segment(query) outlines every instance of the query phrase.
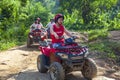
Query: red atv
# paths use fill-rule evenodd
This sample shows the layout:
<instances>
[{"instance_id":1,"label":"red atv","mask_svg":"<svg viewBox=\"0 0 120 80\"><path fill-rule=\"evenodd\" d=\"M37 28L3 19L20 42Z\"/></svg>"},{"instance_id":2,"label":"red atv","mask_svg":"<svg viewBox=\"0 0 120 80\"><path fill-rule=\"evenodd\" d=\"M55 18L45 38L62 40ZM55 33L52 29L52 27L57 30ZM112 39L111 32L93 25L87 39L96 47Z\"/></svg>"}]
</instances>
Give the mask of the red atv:
<instances>
[{"instance_id":1,"label":"red atv","mask_svg":"<svg viewBox=\"0 0 120 80\"><path fill-rule=\"evenodd\" d=\"M45 36L46 32L44 29L36 29L34 30L33 31L29 33L27 41L27 47L29 47L34 43L39 43L41 41L45 41L43 40L47 37Z\"/></svg>"},{"instance_id":2,"label":"red atv","mask_svg":"<svg viewBox=\"0 0 120 80\"><path fill-rule=\"evenodd\" d=\"M42 53L42 54L38 56L37 61L37 67L39 71L39 72L44 73L48 72L50 75L51 80L63 80L65 79L65 75L70 72L75 71L81 71L83 75L85 78L90 80L97 75L97 70L96 63L90 58L88 58L88 48L86 46L82 46L78 45L75 41L76 38L74 37L66 39L65 38L65 43L55 48L52 47L52 44L47 43L49 42L45 42L39 45L41 46L39 47ZM54 56L54 60L52 63L51 58L52 60L51 56L53 57ZM54 54L52 55L50 54Z\"/></svg>"}]
</instances>

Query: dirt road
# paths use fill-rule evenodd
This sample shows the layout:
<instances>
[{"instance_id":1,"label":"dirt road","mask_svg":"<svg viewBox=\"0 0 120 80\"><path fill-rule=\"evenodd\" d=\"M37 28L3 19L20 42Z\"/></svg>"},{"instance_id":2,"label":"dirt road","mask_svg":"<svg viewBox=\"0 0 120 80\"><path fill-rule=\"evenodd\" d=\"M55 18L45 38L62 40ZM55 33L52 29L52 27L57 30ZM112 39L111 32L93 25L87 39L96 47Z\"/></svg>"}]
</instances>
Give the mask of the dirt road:
<instances>
[{"instance_id":1,"label":"dirt road","mask_svg":"<svg viewBox=\"0 0 120 80\"><path fill-rule=\"evenodd\" d=\"M0 52L0 80L50 80L48 74L43 74L38 72L36 65L36 61L37 57L40 53L38 47L39 46L34 45L33 47L29 48L28 48L24 45L22 46L16 47L9 50L8 51ZM120 74L119 76L120 72L119 71L113 74L113 71L112 74L107 74L106 71L105 64L104 60L103 63L101 59L101 61L97 60L96 61L97 65L98 63L98 76L92 80L118 80L116 79L120 80ZM66 80L85 80L81 74L80 72L74 72L72 73L71 73L66 76ZM115 79L114 77L116 77L117 76L119 78ZM110 78L111 76L112 78Z\"/></svg>"}]
</instances>

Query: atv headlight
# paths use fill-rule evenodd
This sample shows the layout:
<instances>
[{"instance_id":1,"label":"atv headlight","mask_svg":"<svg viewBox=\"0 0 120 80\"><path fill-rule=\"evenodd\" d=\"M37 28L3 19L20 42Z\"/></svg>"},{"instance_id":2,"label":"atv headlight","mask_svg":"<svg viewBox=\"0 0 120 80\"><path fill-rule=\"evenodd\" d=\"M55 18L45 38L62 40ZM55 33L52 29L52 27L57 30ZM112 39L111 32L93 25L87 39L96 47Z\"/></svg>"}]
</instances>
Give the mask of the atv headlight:
<instances>
[{"instance_id":1,"label":"atv headlight","mask_svg":"<svg viewBox=\"0 0 120 80\"><path fill-rule=\"evenodd\" d=\"M56 54L62 58L67 59L68 57L68 55L63 53L58 53Z\"/></svg>"},{"instance_id":2,"label":"atv headlight","mask_svg":"<svg viewBox=\"0 0 120 80\"><path fill-rule=\"evenodd\" d=\"M88 51L85 53L85 57L87 57L89 53Z\"/></svg>"}]
</instances>

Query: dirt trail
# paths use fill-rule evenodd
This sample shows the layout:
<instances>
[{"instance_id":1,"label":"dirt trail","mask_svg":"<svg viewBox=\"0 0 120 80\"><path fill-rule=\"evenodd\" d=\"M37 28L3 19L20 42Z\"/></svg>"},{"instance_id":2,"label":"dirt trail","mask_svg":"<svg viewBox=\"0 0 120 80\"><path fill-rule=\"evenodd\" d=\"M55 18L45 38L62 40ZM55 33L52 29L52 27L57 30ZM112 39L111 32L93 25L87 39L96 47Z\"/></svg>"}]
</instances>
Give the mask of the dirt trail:
<instances>
[{"instance_id":1,"label":"dirt trail","mask_svg":"<svg viewBox=\"0 0 120 80\"><path fill-rule=\"evenodd\" d=\"M4 52L1 52L0 55L0 80L50 80L48 74L43 74L38 72L36 65L36 61L37 57L40 53L37 47L38 46L34 46L31 48L26 48L25 44L24 46L17 47ZM114 77L111 73L111 75L107 75L106 73L105 62L101 60L96 60L96 61L98 65L98 76L92 80L115 80L115 78L110 78L111 76ZM73 72L68 75L67 76L66 80L85 80L81 74L80 72ZM115 75L119 76L120 72Z\"/></svg>"},{"instance_id":2,"label":"dirt trail","mask_svg":"<svg viewBox=\"0 0 120 80\"><path fill-rule=\"evenodd\" d=\"M38 50L38 45L33 45L33 47L29 48L25 47L27 46L25 45L22 46L16 47L9 50L8 51L0 52L0 80L50 80L49 77L49 76L46 72L46 74L39 73L37 69L36 62L37 57L40 53L39 48ZM97 77L96 77L92 80L120 80L120 71L116 71L114 70L110 67L109 66L104 60L96 59L94 59L97 64L98 68L98 72ZM66 76L66 80L86 80L81 74L80 72L73 72L71 73Z\"/></svg>"}]
</instances>

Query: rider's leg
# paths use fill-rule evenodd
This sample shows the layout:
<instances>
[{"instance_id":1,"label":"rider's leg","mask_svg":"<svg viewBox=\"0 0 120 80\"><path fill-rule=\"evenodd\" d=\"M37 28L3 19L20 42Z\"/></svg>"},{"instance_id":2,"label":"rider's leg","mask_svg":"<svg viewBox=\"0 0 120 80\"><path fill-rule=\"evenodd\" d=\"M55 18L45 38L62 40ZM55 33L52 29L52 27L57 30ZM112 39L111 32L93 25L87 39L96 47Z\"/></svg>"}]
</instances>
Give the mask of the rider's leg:
<instances>
[{"instance_id":1,"label":"rider's leg","mask_svg":"<svg viewBox=\"0 0 120 80\"><path fill-rule=\"evenodd\" d=\"M53 46L53 48L57 48L57 47L61 46L61 43L54 43Z\"/></svg>"}]
</instances>

